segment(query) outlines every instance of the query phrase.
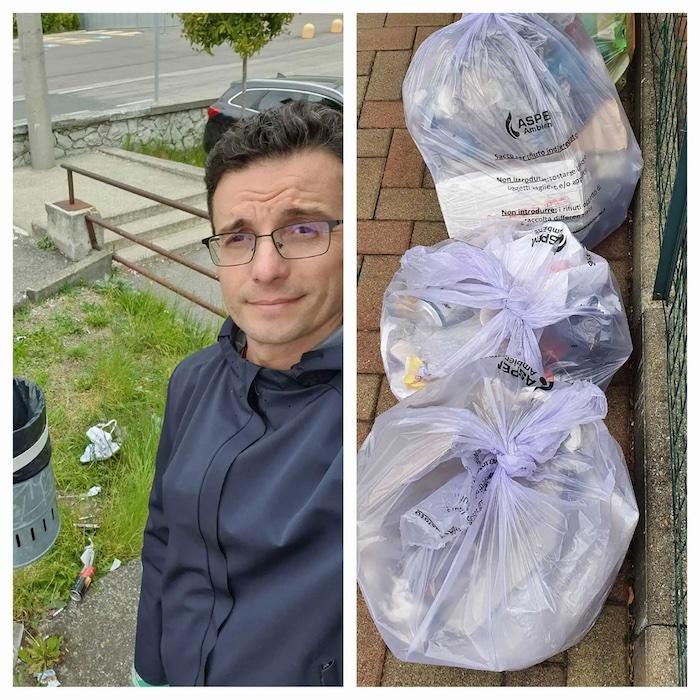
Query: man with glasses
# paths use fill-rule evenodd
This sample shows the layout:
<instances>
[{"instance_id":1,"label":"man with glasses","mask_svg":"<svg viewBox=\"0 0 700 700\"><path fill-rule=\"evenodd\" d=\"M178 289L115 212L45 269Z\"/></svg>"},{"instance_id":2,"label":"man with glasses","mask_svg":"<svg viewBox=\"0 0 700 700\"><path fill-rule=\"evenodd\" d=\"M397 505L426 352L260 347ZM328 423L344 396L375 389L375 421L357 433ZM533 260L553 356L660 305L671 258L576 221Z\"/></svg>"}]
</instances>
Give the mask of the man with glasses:
<instances>
[{"instance_id":1,"label":"man with glasses","mask_svg":"<svg viewBox=\"0 0 700 700\"><path fill-rule=\"evenodd\" d=\"M342 115L323 106L294 103L241 122L222 137L208 157L205 177L213 235L204 240L216 268L228 313L217 343L183 360L171 376L142 553L143 573L137 625L134 677L136 685L341 685L342 674Z\"/></svg>"}]
</instances>

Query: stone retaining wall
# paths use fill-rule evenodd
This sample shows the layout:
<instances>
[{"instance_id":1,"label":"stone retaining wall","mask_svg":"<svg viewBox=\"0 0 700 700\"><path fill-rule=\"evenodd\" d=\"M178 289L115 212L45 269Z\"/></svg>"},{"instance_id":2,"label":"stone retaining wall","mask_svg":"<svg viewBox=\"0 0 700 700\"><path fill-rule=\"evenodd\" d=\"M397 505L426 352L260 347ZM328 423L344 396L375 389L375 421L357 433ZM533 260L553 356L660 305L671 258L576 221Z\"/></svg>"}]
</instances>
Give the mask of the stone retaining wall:
<instances>
[{"instance_id":1,"label":"stone retaining wall","mask_svg":"<svg viewBox=\"0 0 700 700\"><path fill-rule=\"evenodd\" d=\"M53 122L54 142L54 153L56 158L82 153L101 146L110 147L121 147L129 134L134 141L164 140L176 148L190 148L201 142L207 117L206 109L215 99L210 100L158 106L136 111L92 114L74 118L60 119ZM27 125L23 124L13 127L13 167L28 166L31 162Z\"/></svg>"}]
</instances>

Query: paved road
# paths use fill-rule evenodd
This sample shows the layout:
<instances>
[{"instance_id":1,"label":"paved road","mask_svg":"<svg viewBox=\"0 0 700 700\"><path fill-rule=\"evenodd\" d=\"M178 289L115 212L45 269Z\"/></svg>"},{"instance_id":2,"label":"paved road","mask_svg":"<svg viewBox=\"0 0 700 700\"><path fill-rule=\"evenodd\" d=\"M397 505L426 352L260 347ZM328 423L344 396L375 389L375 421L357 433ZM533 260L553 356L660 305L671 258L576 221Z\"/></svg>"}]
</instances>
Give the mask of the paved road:
<instances>
[{"instance_id":1,"label":"paved road","mask_svg":"<svg viewBox=\"0 0 700 700\"><path fill-rule=\"evenodd\" d=\"M71 32L43 37L49 94L49 107L52 117L68 114L78 116L85 112L148 107L154 100L155 43L153 30L120 30ZM159 103L216 98L223 92L230 82L240 76L240 60L227 46L216 49L213 56L196 53L181 35L179 27L167 27L159 32ZM274 40L258 55L249 60L249 78L273 77L279 72L290 74L342 75L342 34L330 34L330 24L337 15L325 14L300 14L291 22L289 35L283 35ZM13 44L13 118L15 122L26 118L22 69L17 39ZM313 22L317 30L314 40L300 39L301 28L305 22Z\"/></svg>"}]
</instances>

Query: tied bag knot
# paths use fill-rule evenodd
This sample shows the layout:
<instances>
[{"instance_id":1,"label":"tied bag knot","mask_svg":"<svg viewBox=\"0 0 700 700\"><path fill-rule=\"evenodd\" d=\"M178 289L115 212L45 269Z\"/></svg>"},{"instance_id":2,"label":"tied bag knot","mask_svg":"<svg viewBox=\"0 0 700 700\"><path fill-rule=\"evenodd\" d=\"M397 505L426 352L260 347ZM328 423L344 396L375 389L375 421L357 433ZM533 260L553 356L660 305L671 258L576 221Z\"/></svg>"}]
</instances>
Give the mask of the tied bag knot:
<instances>
[{"instance_id":1,"label":"tied bag knot","mask_svg":"<svg viewBox=\"0 0 700 700\"><path fill-rule=\"evenodd\" d=\"M497 466L503 468L507 474L511 477L521 476L528 477L532 476L537 466L536 460L522 451L516 449L514 451L506 454L500 453L496 453Z\"/></svg>"}]
</instances>

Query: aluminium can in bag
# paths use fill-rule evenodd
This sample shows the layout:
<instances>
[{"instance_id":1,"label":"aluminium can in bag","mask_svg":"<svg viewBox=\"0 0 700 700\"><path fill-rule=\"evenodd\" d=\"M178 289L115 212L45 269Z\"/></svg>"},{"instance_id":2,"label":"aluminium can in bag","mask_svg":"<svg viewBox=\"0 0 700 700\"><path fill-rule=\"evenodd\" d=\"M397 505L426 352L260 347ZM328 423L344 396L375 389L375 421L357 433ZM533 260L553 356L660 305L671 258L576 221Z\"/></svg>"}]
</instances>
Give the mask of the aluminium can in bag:
<instances>
[{"instance_id":1,"label":"aluminium can in bag","mask_svg":"<svg viewBox=\"0 0 700 700\"><path fill-rule=\"evenodd\" d=\"M470 14L430 35L415 52L403 84L403 101L407 127L430 170L449 235L482 247L495 228L508 221L528 227L548 221L563 221L586 247L593 248L623 223L642 168L641 152L604 63L577 17L565 26L536 14Z\"/></svg>"},{"instance_id":2,"label":"aluminium can in bag","mask_svg":"<svg viewBox=\"0 0 700 700\"><path fill-rule=\"evenodd\" d=\"M505 356L482 358L420 390L379 416L358 455L358 578L367 606L387 646L399 660L494 671L528 668L578 643L595 623L621 567L638 520L638 510L623 453L603 422L608 406L602 390L590 382L560 382L548 380L521 360Z\"/></svg>"},{"instance_id":3,"label":"aluminium can in bag","mask_svg":"<svg viewBox=\"0 0 700 700\"><path fill-rule=\"evenodd\" d=\"M400 399L440 377L445 376L477 358L503 353L520 358L550 379L590 380L605 390L614 374L631 355L632 345L625 309L615 277L605 259L585 249L562 222L551 222L523 232L515 228L491 234L484 249L453 239L429 247L417 246L405 252L400 267L384 293L381 321L381 354L392 392Z\"/></svg>"},{"instance_id":4,"label":"aluminium can in bag","mask_svg":"<svg viewBox=\"0 0 700 700\"><path fill-rule=\"evenodd\" d=\"M13 378L13 567L17 568L34 562L48 552L55 542L59 532L60 524L53 471L51 463L51 444L49 435L44 394L36 384L21 378Z\"/></svg>"}]
</instances>

